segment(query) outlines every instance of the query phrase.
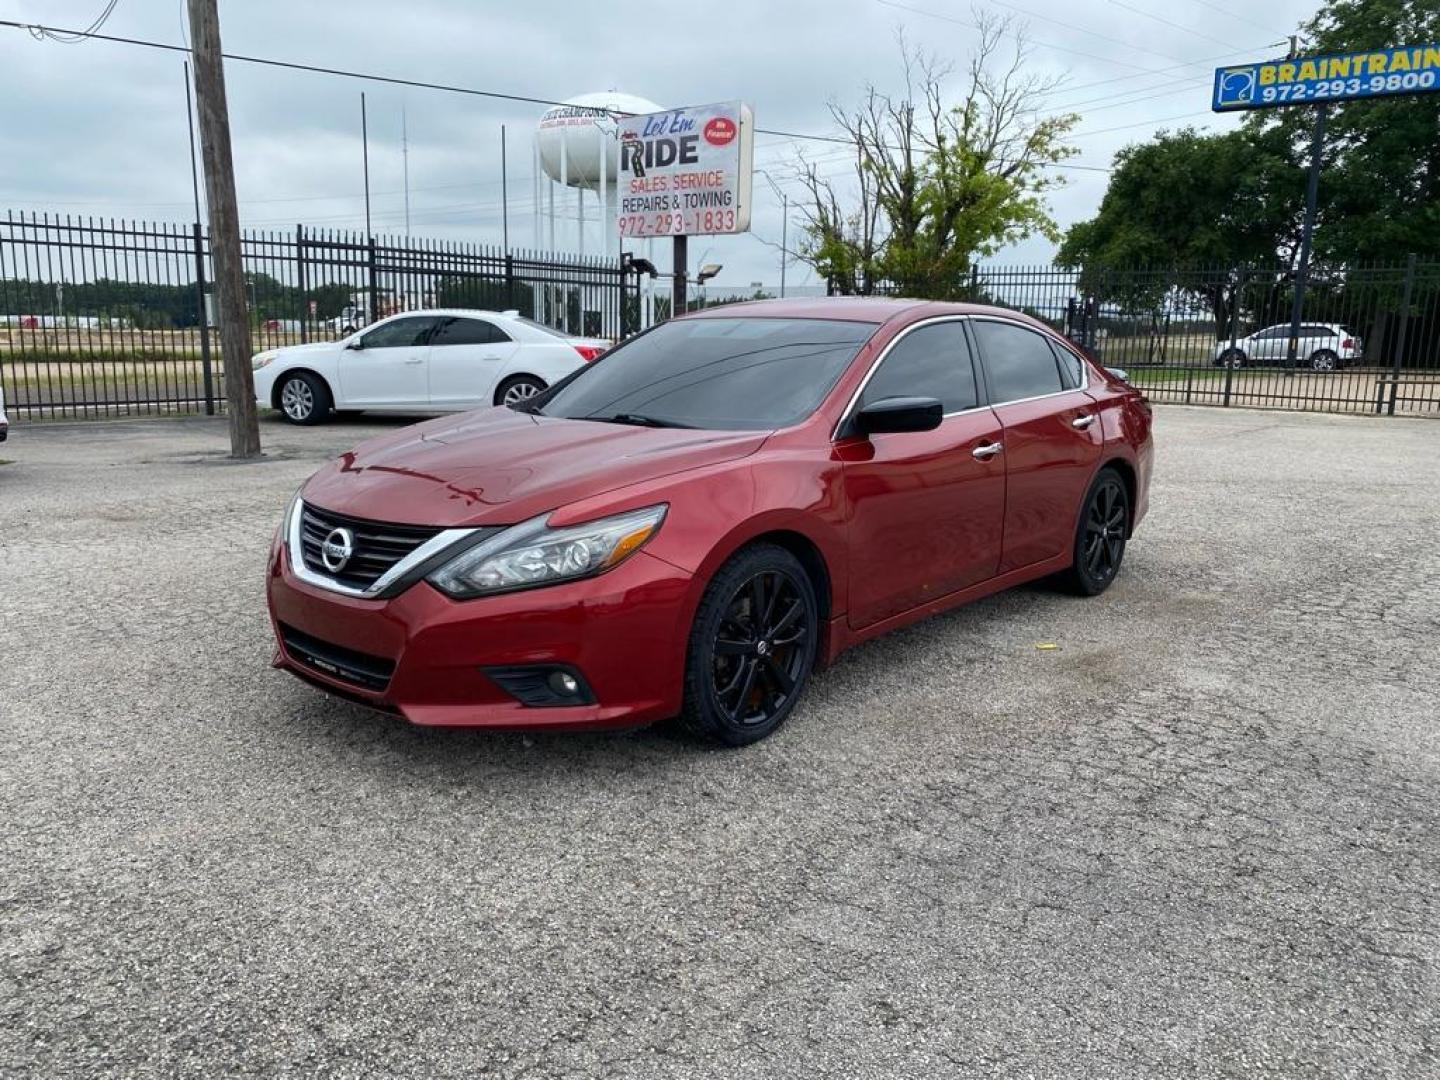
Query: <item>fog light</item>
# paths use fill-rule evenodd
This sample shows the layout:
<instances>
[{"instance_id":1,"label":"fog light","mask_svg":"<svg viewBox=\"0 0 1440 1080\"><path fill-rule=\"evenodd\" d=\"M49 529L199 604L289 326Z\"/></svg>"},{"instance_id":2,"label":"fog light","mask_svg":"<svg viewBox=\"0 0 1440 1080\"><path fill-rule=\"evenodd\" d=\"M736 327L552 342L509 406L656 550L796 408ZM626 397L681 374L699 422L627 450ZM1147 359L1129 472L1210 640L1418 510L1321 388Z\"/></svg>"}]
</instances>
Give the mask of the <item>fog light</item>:
<instances>
[{"instance_id":1,"label":"fog light","mask_svg":"<svg viewBox=\"0 0 1440 1080\"><path fill-rule=\"evenodd\" d=\"M496 684L524 705L532 707L556 707L594 704L596 700L581 671L567 665L542 664L538 665L488 667L481 668Z\"/></svg>"}]
</instances>

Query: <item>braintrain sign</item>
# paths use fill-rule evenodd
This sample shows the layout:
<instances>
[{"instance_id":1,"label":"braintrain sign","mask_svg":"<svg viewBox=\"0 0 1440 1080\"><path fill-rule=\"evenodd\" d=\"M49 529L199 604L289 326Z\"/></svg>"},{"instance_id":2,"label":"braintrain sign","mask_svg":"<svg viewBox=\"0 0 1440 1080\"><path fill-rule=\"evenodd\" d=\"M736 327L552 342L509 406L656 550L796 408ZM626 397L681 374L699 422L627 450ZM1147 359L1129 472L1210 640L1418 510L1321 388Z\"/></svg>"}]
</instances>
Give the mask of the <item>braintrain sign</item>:
<instances>
[{"instance_id":1,"label":"braintrain sign","mask_svg":"<svg viewBox=\"0 0 1440 1080\"><path fill-rule=\"evenodd\" d=\"M1322 104L1326 102L1440 90L1440 43L1311 57L1302 57L1219 68L1215 73L1212 110L1218 112L1267 108L1298 104Z\"/></svg>"},{"instance_id":2,"label":"braintrain sign","mask_svg":"<svg viewBox=\"0 0 1440 1080\"><path fill-rule=\"evenodd\" d=\"M754 127L751 109L738 101L622 118L619 122L620 154L620 201L616 224L621 236L642 237L728 234L747 231L750 226Z\"/></svg>"}]
</instances>

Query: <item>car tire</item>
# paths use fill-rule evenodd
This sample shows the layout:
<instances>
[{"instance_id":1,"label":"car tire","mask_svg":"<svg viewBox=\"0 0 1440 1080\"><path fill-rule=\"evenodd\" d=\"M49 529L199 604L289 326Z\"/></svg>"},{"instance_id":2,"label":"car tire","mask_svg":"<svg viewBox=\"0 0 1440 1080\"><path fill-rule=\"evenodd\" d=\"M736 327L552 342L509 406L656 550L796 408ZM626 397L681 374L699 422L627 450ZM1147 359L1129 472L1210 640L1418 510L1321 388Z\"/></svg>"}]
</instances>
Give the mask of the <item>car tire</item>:
<instances>
[{"instance_id":1,"label":"car tire","mask_svg":"<svg viewBox=\"0 0 1440 1080\"><path fill-rule=\"evenodd\" d=\"M513 406L535 396L547 388L547 384L541 379L533 375L523 374L509 377L497 387L494 397L494 405L499 406Z\"/></svg>"},{"instance_id":2,"label":"car tire","mask_svg":"<svg viewBox=\"0 0 1440 1080\"><path fill-rule=\"evenodd\" d=\"M332 405L332 396L327 384L320 377L308 372L295 372L283 376L276 391L276 402L284 419L291 423L304 426L312 426L325 422Z\"/></svg>"},{"instance_id":3,"label":"car tire","mask_svg":"<svg viewBox=\"0 0 1440 1080\"><path fill-rule=\"evenodd\" d=\"M1238 369L1247 366L1247 358L1244 352L1238 349L1228 349L1216 360L1217 366Z\"/></svg>"},{"instance_id":4,"label":"car tire","mask_svg":"<svg viewBox=\"0 0 1440 1080\"><path fill-rule=\"evenodd\" d=\"M1323 349L1312 353L1309 359L1309 366L1312 371L1320 373L1327 373L1336 371L1339 367L1339 357L1333 350Z\"/></svg>"},{"instance_id":5,"label":"car tire","mask_svg":"<svg viewBox=\"0 0 1440 1080\"><path fill-rule=\"evenodd\" d=\"M815 663L820 628L814 584L797 558L780 546L761 543L741 550L727 561L710 580L696 614L688 640L681 725L692 734L731 746L746 746L770 735L784 723L805 691Z\"/></svg>"},{"instance_id":6,"label":"car tire","mask_svg":"<svg viewBox=\"0 0 1440 1080\"><path fill-rule=\"evenodd\" d=\"M1113 583L1122 563L1130 531L1130 497L1125 481L1116 469L1107 466L1099 472L1087 491L1078 520L1072 554L1073 565L1059 576L1059 583L1069 592L1082 596L1094 596L1103 592Z\"/></svg>"}]
</instances>

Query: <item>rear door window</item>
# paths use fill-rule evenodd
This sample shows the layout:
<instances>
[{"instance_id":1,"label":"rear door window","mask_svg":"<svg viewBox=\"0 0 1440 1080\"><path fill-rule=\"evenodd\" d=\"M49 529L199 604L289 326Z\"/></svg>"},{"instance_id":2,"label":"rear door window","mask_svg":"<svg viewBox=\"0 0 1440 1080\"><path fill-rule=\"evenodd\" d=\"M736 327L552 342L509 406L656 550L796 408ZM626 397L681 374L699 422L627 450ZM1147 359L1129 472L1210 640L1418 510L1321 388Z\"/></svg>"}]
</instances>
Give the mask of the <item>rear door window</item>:
<instances>
[{"instance_id":1,"label":"rear door window","mask_svg":"<svg viewBox=\"0 0 1440 1080\"><path fill-rule=\"evenodd\" d=\"M436 346L457 345L497 344L511 341L510 337L492 323L481 319L457 317L448 319L443 322L431 340L431 344Z\"/></svg>"},{"instance_id":2,"label":"rear door window","mask_svg":"<svg viewBox=\"0 0 1440 1080\"><path fill-rule=\"evenodd\" d=\"M1013 324L977 318L972 324L981 352L994 405L1057 393L1065 389L1057 359L1047 339L1037 332Z\"/></svg>"}]
</instances>

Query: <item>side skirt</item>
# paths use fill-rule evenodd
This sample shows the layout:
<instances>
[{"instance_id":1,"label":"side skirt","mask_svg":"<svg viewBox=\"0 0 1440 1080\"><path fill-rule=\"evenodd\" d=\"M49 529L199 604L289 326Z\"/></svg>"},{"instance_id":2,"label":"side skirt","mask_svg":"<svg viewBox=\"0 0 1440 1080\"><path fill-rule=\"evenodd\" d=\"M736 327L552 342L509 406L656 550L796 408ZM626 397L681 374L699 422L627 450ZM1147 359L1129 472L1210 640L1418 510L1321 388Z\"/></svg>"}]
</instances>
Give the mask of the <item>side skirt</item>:
<instances>
[{"instance_id":1,"label":"side skirt","mask_svg":"<svg viewBox=\"0 0 1440 1080\"><path fill-rule=\"evenodd\" d=\"M1072 564L1069 552L1048 560L1030 565L955 592L859 629L850 628L844 615L830 619L825 663L830 663L844 650L888 632L962 605L1028 582L1063 571Z\"/></svg>"}]
</instances>

